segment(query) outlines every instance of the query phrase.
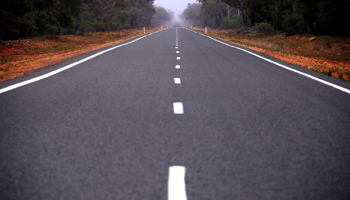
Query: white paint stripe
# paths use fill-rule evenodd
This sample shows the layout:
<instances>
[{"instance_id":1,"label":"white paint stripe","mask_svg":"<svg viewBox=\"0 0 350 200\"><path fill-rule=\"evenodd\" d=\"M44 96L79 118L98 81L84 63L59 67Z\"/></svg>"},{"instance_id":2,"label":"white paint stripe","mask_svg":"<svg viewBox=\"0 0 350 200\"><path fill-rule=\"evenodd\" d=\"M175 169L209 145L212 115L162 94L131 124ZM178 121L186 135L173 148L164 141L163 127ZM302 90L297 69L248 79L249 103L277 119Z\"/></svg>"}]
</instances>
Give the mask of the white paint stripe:
<instances>
[{"instance_id":1,"label":"white paint stripe","mask_svg":"<svg viewBox=\"0 0 350 200\"><path fill-rule=\"evenodd\" d=\"M181 84L181 79L179 78L174 78L175 85L176 84Z\"/></svg>"},{"instance_id":2,"label":"white paint stripe","mask_svg":"<svg viewBox=\"0 0 350 200\"><path fill-rule=\"evenodd\" d=\"M177 57L177 60L180 60L181 58L182 57Z\"/></svg>"},{"instance_id":3,"label":"white paint stripe","mask_svg":"<svg viewBox=\"0 0 350 200\"><path fill-rule=\"evenodd\" d=\"M176 53L181 53L178 51L176 51Z\"/></svg>"},{"instance_id":4,"label":"white paint stripe","mask_svg":"<svg viewBox=\"0 0 350 200\"><path fill-rule=\"evenodd\" d=\"M187 200L186 192L185 179L185 171L186 171L185 167L181 166L173 166L169 168L168 190L168 200Z\"/></svg>"},{"instance_id":5,"label":"white paint stripe","mask_svg":"<svg viewBox=\"0 0 350 200\"><path fill-rule=\"evenodd\" d=\"M174 47L177 49L178 49L178 47Z\"/></svg>"},{"instance_id":6,"label":"white paint stripe","mask_svg":"<svg viewBox=\"0 0 350 200\"><path fill-rule=\"evenodd\" d=\"M285 69L296 73L314 80L329 86L344 92L350 94L350 90L332 83L326 81L321 79L299 71L286 66L276 62L268 59L256 54L241 48L231 45L225 43L219 40L213 38L209 36L206 36L209 38L217 42L225 45L239 50L245 52L261 59L276 65Z\"/></svg>"},{"instance_id":7,"label":"white paint stripe","mask_svg":"<svg viewBox=\"0 0 350 200\"><path fill-rule=\"evenodd\" d=\"M180 69L180 65L176 65L175 67L176 69Z\"/></svg>"},{"instance_id":8,"label":"white paint stripe","mask_svg":"<svg viewBox=\"0 0 350 200\"><path fill-rule=\"evenodd\" d=\"M174 103L173 104L173 109L175 114L183 114L184 112L183 108L183 104L180 102L176 102Z\"/></svg>"},{"instance_id":9,"label":"white paint stripe","mask_svg":"<svg viewBox=\"0 0 350 200\"><path fill-rule=\"evenodd\" d=\"M61 68L35 78L25 81L19 83L0 89L0 94L7 92L26 85L33 83L52 76L64 71L73 67L89 60L105 53L123 46L131 44L146 37L147 36L143 36L139 38L129 42L116 46L106 50L100 52L81 60Z\"/></svg>"}]
</instances>

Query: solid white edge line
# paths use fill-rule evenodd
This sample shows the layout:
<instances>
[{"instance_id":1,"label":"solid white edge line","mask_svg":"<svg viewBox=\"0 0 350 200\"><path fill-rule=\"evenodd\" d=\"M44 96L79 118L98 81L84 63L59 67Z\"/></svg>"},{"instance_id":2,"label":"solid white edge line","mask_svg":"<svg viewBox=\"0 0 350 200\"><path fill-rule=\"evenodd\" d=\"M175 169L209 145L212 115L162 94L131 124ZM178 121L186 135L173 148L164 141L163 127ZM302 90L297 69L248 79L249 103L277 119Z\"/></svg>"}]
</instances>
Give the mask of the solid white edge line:
<instances>
[{"instance_id":1,"label":"solid white edge line","mask_svg":"<svg viewBox=\"0 0 350 200\"><path fill-rule=\"evenodd\" d=\"M337 85L321 79L313 76L306 73L304 73L286 66L261 56L244 49L228 44L221 41L212 37L201 34L202 35L207 37L219 43L223 44L232 48L234 48L252 55L264 60L271 63L276 65L285 69L296 73L303 76L307 77L311 79L329 86L339 90L348 94L350 94L350 90L348 89Z\"/></svg>"},{"instance_id":2,"label":"solid white edge line","mask_svg":"<svg viewBox=\"0 0 350 200\"><path fill-rule=\"evenodd\" d=\"M181 84L181 79L179 78L174 78L175 85L176 84Z\"/></svg>"},{"instance_id":3,"label":"solid white edge line","mask_svg":"<svg viewBox=\"0 0 350 200\"><path fill-rule=\"evenodd\" d=\"M186 168L182 166L171 166L169 169L168 188L168 200L187 200L186 190L185 179Z\"/></svg>"},{"instance_id":4,"label":"solid white edge line","mask_svg":"<svg viewBox=\"0 0 350 200\"><path fill-rule=\"evenodd\" d=\"M245 52L261 59L276 65L285 69L296 73L314 80L329 86L344 92L350 94L350 90L345 88L329 82L313 76L306 73L304 73L286 66L271 60L256 54L241 48L230 45L223 42L219 40L213 38L209 36L206 36L209 38L217 42L225 45L239 50Z\"/></svg>"},{"instance_id":5,"label":"solid white edge line","mask_svg":"<svg viewBox=\"0 0 350 200\"><path fill-rule=\"evenodd\" d=\"M84 62L96 57L105 53L123 46L131 44L146 37L149 35L145 35L141 37L126 43L116 46L106 50L100 52L86 58L73 63L66 66L53 71L43 75L39 76L35 78L30 79L26 81L20 82L10 86L0 89L0 94L10 91L29 84L39 81L57 74L61 72L71 68ZM160 32L161 31L159 31L152 33L152 34ZM167 29L163 29L162 31L165 30Z\"/></svg>"},{"instance_id":6,"label":"solid white edge line","mask_svg":"<svg viewBox=\"0 0 350 200\"><path fill-rule=\"evenodd\" d=\"M177 102L173 103L173 106L174 114L183 114L184 113L183 106L182 102Z\"/></svg>"}]
</instances>

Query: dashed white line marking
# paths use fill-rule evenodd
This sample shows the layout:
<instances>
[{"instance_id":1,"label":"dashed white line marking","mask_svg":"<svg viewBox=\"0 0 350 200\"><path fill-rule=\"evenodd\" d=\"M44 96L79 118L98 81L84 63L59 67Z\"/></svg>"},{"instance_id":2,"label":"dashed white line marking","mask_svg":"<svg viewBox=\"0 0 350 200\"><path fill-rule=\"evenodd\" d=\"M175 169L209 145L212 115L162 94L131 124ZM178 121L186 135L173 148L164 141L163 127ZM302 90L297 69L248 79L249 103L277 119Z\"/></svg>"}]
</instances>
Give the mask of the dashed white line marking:
<instances>
[{"instance_id":1,"label":"dashed white line marking","mask_svg":"<svg viewBox=\"0 0 350 200\"><path fill-rule=\"evenodd\" d=\"M173 103L173 106L174 114L183 114L184 113L183 106L182 102L177 102Z\"/></svg>"},{"instance_id":2,"label":"dashed white line marking","mask_svg":"<svg viewBox=\"0 0 350 200\"><path fill-rule=\"evenodd\" d=\"M175 85L176 84L181 84L181 79L179 78L174 78Z\"/></svg>"},{"instance_id":3,"label":"dashed white line marking","mask_svg":"<svg viewBox=\"0 0 350 200\"><path fill-rule=\"evenodd\" d=\"M176 65L175 67L176 69L180 69L180 65Z\"/></svg>"},{"instance_id":4,"label":"dashed white line marking","mask_svg":"<svg viewBox=\"0 0 350 200\"><path fill-rule=\"evenodd\" d=\"M177 57L177 60L180 60L181 58L182 57Z\"/></svg>"},{"instance_id":5,"label":"dashed white line marking","mask_svg":"<svg viewBox=\"0 0 350 200\"><path fill-rule=\"evenodd\" d=\"M185 171L186 171L185 167L181 166L173 166L169 168L168 190L168 200L187 200L186 192L185 179Z\"/></svg>"},{"instance_id":6,"label":"dashed white line marking","mask_svg":"<svg viewBox=\"0 0 350 200\"><path fill-rule=\"evenodd\" d=\"M175 47L175 49L178 49L178 47Z\"/></svg>"},{"instance_id":7,"label":"dashed white line marking","mask_svg":"<svg viewBox=\"0 0 350 200\"><path fill-rule=\"evenodd\" d=\"M176 51L176 53L181 53L178 51Z\"/></svg>"}]
</instances>

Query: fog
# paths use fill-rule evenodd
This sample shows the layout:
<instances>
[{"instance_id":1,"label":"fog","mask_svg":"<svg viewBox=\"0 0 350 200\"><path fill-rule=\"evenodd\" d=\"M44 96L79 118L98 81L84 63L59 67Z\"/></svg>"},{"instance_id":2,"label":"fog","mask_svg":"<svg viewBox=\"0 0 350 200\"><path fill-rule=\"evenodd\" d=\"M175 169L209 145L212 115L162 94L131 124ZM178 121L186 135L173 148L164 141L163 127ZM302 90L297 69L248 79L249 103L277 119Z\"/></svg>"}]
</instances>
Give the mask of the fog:
<instances>
[{"instance_id":1,"label":"fog","mask_svg":"<svg viewBox=\"0 0 350 200\"><path fill-rule=\"evenodd\" d=\"M154 1L154 5L155 5L163 7L168 10L169 9L175 12L175 20L177 20L179 19L178 16L180 14L184 11L188 4L189 3L197 3L197 1L195 0L156 0Z\"/></svg>"}]
</instances>

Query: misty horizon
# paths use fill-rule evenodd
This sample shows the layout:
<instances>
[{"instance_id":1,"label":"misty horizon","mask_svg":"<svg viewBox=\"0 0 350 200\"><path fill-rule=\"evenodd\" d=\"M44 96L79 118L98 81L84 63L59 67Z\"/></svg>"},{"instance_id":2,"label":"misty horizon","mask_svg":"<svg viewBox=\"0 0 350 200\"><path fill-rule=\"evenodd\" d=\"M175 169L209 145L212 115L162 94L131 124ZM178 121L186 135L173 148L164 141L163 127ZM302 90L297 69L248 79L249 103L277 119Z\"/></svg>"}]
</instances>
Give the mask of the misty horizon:
<instances>
[{"instance_id":1,"label":"misty horizon","mask_svg":"<svg viewBox=\"0 0 350 200\"><path fill-rule=\"evenodd\" d=\"M178 17L186 8L189 2L190 3L197 3L197 0L155 0L154 3L154 5L163 7L167 10L170 10L174 12L175 14L175 21L178 21L179 19L179 17Z\"/></svg>"}]
</instances>

